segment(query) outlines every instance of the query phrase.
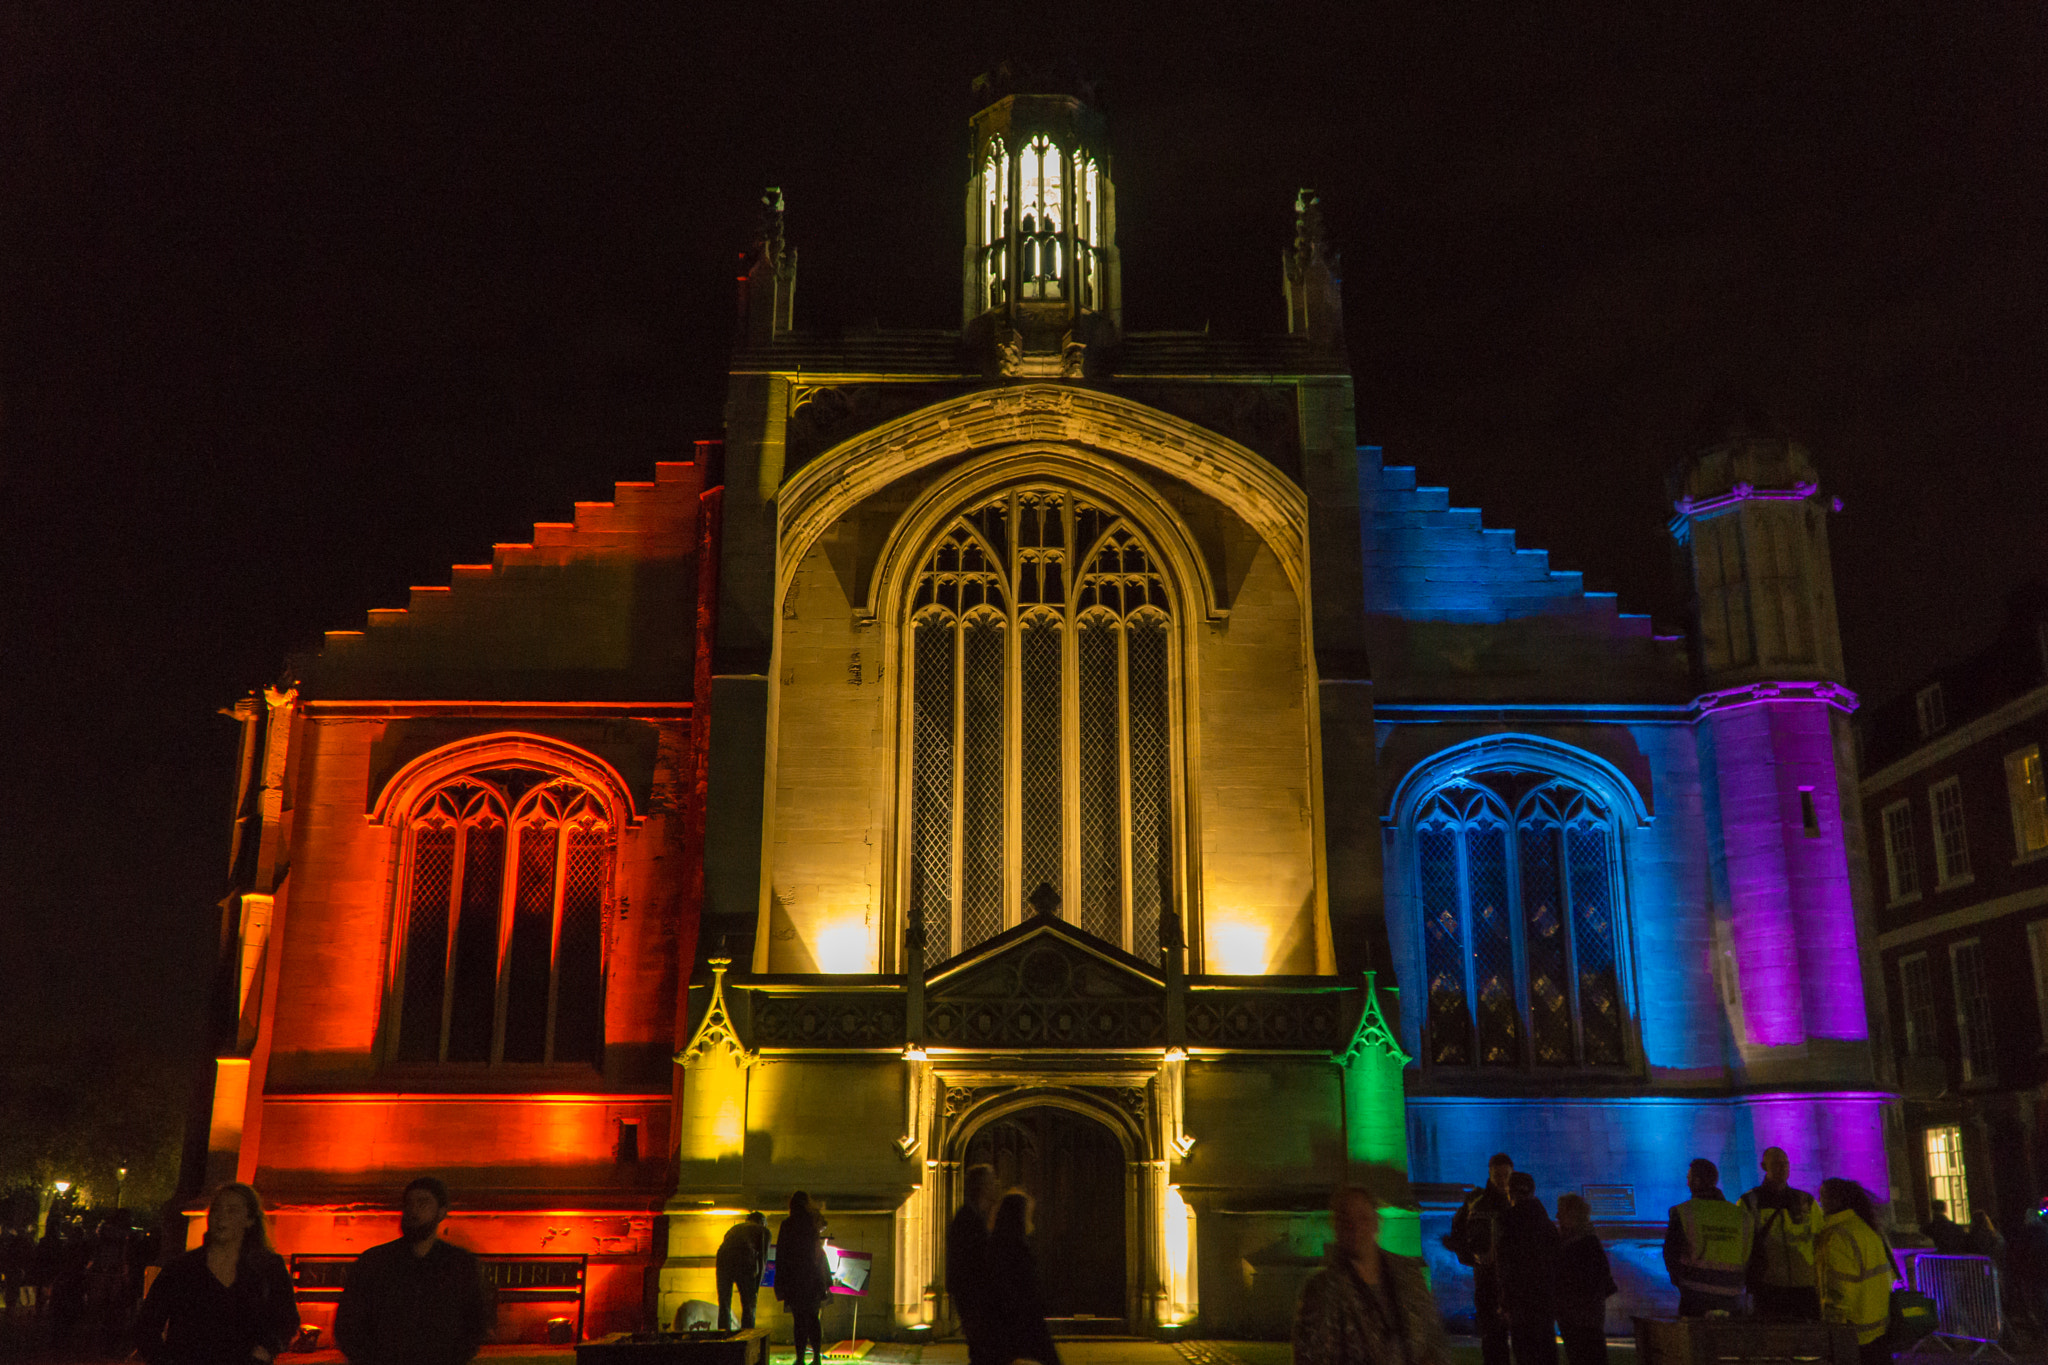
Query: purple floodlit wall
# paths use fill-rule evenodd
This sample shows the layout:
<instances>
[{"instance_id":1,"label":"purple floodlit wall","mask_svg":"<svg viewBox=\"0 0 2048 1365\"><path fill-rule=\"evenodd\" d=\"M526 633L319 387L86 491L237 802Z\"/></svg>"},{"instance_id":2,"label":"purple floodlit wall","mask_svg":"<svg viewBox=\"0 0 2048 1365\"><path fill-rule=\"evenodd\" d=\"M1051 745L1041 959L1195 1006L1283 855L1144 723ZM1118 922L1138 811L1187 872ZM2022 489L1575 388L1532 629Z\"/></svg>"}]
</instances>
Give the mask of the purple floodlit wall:
<instances>
[{"instance_id":1,"label":"purple floodlit wall","mask_svg":"<svg viewBox=\"0 0 2048 1365\"><path fill-rule=\"evenodd\" d=\"M1867 1018L1844 836L1829 702L1787 699L1753 702L1710 713L1703 720L1712 754L1744 1042L1754 1046L1794 1046L1810 1039L1860 1040L1867 1037ZM1815 817L1811 829L1805 816L1809 803Z\"/></svg>"}]
</instances>

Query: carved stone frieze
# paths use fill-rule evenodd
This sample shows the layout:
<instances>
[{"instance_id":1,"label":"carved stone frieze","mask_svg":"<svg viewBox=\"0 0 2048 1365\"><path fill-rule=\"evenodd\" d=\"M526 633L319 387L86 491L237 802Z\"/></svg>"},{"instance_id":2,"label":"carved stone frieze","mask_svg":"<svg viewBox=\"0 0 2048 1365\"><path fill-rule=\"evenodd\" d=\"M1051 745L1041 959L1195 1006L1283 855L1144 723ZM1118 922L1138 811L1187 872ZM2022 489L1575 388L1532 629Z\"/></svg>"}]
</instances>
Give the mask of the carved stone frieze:
<instances>
[{"instance_id":1,"label":"carved stone frieze","mask_svg":"<svg viewBox=\"0 0 2048 1365\"><path fill-rule=\"evenodd\" d=\"M1164 994L1158 985L1069 944L1043 938L1018 952L1008 953L933 988L927 999L925 1022L928 1042L954 1047L1143 1048L1164 1045Z\"/></svg>"},{"instance_id":2,"label":"carved stone frieze","mask_svg":"<svg viewBox=\"0 0 2048 1365\"><path fill-rule=\"evenodd\" d=\"M1198 1046L1338 1050L1348 1041L1342 1029L1344 1013L1340 997L1330 993L1298 994L1239 991L1211 994L1197 990L1191 994L1186 1011L1188 1042Z\"/></svg>"},{"instance_id":3,"label":"carved stone frieze","mask_svg":"<svg viewBox=\"0 0 2048 1365\"><path fill-rule=\"evenodd\" d=\"M756 1047L796 1047L860 1048L901 1047L905 1036L904 998L893 994L805 994L779 995L758 991L753 996L752 1033Z\"/></svg>"}]
</instances>

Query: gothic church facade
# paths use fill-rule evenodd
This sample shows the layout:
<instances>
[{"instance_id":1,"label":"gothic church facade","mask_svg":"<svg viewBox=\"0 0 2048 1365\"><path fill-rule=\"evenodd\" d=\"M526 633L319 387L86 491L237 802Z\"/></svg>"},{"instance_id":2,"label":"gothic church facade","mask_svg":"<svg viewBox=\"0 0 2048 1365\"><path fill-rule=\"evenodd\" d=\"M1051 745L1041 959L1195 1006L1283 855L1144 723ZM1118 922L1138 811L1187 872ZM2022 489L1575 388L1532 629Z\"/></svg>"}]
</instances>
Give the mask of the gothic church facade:
<instances>
[{"instance_id":1,"label":"gothic church facade","mask_svg":"<svg viewBox=\"0 0 2048 1365\"><path fill-rule=\"evenodd\" d=\"M1276 1334L1323 1246L1330 1188L1353 1180L1390 1200L1389 1243L1432 1255L1447 1309L1470 1309L1435 1237L1492 1150L1513 1151L1547 1196L1584 1190L1617 1248L1627 1310L1658 1302L1654 1242L1697 1154L1739 1181L1766 1144L1787 1146L1803 1178L1845 1173L1888 1195L1884 1093L1869 1048L1868 901L1819 481L1804 450L1784 440L1734 437L1682 465L1671 526L1695 593L1689 633L1666 637L1358 441L1336 262L1309 194L1283 256L1284 330L1257 340L1125 329L1106 128L1084 91L996 88L971 124L959 327L817 336L796 326L796 258L774 217L745 275L723 440L471 567L299 662L288 683L246 703L208 1173L261 1186L316 1321L348 1256L392 1234L397 1186L435 1169L462 1195L451 1234L489 1256L514 1338L562 1318L586 1337L647 1323L713 1294L712 1252L739 1210L778 1209L800 1188L826 1203L834 1245L866 1256L864 1334L949 1331L941 1239L965 1164L985 1160L1036 1195L1050 1307L1076 1328Z\"/></svg>"}]
</instances>

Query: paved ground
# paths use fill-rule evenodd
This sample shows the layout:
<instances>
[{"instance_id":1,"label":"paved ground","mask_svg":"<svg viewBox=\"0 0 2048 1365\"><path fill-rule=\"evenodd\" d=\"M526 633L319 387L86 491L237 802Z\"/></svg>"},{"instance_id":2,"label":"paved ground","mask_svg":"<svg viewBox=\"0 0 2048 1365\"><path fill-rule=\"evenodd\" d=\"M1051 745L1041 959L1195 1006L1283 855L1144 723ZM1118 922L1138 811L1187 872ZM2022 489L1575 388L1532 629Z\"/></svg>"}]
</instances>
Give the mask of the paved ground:
<instances>
[{"instance_id":1,"label":"paved ground","mask_svg":"<svg viewBox=\"0 0 2048 1365\"><path fill-rule=\"evenodd\" d=\"M1126 1338L1069 1338L1058 1342L1063 1365L1291 1365L1289 1345L1285 1342L1196 1340L1172 1343ZM940 1341L923 1344L879 1342L865 1358L869 1365L966 1365L966 1349L960 1341ZM486 1346L478 1357L480 1365L575 1365L574 1348L515 1346ZM0 1345L0 1359L13 1363L49 1362L54 1365L110 1365L112 1358L101 1354L50 1355L45 1353L16 1354ZM1479 1365L1480 1353L1475 1338L1452 1338L1454 1365ZM329 1350L283 1356L283 1365L337 1365L343 1358ZM1901 1355L1895 1365L1960 1365L1956 1355ZM1610 1341L1610 1365L1635 1365L1634 1343L1618 1339ZM793 1356L785 1345L774 1350L770 1365L793 1365ZM2043 1356L2019 1356L2020 1365L2048 1365Z\"/></svg>"}]
</instances>

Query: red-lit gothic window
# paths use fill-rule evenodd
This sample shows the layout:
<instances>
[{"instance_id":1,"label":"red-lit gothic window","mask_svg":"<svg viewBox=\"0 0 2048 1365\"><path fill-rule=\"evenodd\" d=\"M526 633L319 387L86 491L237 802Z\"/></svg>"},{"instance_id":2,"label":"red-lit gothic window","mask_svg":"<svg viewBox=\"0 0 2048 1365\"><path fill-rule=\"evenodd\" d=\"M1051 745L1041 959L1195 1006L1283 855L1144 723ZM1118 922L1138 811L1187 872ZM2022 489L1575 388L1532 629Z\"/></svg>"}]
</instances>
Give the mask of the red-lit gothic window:
<instances>
[{"instance_id":1,"label":"red-lit gothic window","mask_svg":"<svg viewBox=\"0 0 2048 1365\"><path fill-rule=\"evenodd\" d=\"M402 1062L510 1063L599 1062L602 1038L604 908L613 871L614 831L603 802L575 780L537 769L506 767L469 773L439 785L415 805L405 828L406 874L401 902L402 934L395 993L395 1058Z\"/></svg>"},{"instance_id":2,"label":"red-lit gothic window","mask_svg":"<svg viewBox=\"0 0 2048 1365\"><path fill-rule=\"evenodd\" d=\"M1426 1057L1436 1067L1618 1067L1625 1063L1617 917L1619 910L1616 840L1608 810L1587 792L1545 774L1504 770L1461 777L1435 790L1420 805L1414 844L1427 990Z\"/></svg>"}]
</instances>

